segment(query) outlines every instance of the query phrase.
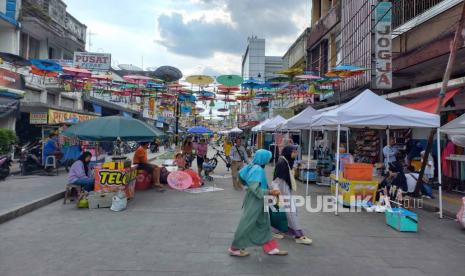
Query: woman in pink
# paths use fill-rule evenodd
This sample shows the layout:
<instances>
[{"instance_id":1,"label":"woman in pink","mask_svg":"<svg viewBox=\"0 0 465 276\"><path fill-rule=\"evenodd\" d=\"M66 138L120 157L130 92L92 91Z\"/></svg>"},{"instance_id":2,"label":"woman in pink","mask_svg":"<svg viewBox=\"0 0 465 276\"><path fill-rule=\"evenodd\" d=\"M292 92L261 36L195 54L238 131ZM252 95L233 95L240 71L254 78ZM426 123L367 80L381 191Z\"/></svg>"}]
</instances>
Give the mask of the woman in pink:
<instances>
[{"instance_id":1,"label":"woman in pink","mask_svg":"<svg viewBox=\"0 0 465 276\"><path fill-rule=\"evenodd\" d=\"M200 176L203 169L203 164L207 155L208 149L208 144L207 144L205 139L203 137L198 144L196 144L197 165L198 171L199 176Z\"/></svg>"}]
</instances>

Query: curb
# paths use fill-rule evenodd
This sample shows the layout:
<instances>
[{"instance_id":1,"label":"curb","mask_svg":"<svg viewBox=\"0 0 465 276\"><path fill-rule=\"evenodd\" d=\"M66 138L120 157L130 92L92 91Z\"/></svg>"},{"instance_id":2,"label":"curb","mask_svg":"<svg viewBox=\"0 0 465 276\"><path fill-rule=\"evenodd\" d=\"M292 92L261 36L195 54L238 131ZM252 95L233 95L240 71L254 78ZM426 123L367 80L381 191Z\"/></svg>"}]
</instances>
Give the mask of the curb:
<instances>
[{"instance_id":1,"label":"curb","mask_svg":"<svg viewBox=\"0 0 465 276\"><path fill-rule=\"evenodd\" d=\"M4 223L8 221L16 218L38 209L51 203L63 198L64 196L64 191L62 191L42 198L38 200L33 201L2 213L0 213L0 224Z\"/></svg>"}]
</instances>

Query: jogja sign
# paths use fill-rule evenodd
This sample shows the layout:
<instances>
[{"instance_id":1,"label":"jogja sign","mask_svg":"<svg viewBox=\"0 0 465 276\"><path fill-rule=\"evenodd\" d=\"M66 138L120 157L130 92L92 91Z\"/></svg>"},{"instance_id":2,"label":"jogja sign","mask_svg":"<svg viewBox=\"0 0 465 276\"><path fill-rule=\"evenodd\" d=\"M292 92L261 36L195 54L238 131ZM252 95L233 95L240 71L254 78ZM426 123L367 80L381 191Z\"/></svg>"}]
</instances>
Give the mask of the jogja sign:
<instances>
[{"instance_id":1,"label":"jogja sign","mask_svg":"<svg viewBox=\"0 0 465 276\"><path fill-rule=\"evenodd\" d=\"M381 89L392 89L392 23L392 2L379 2L376 8L375 15L375 50L376 72L376 76L374 82L374 88Z\"/></svg>"},{"instance_id":2,"label":"jogja sign","mask_svg":"<svg viewBox=\"0 0 465 276\"><path fill-rule=\"evenodd\" d=\"M93 70L109 70L111 66L111 54L107 53L101 53L79 52L74 52L74 56L73 63L74 66L79 68Z\"/></svg>"}]
</instances>

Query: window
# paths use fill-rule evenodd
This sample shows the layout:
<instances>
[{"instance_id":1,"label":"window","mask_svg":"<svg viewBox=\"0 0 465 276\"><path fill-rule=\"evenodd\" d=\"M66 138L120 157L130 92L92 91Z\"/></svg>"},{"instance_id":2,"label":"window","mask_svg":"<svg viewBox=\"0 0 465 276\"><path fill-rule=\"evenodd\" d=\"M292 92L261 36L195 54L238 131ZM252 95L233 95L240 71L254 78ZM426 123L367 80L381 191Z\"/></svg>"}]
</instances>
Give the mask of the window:
<instances>
[{"instance_id":1,"label":"window","mask_svg":"<svg viewBox=\"0 0 465 276\"><path fill-rule=\"evenodd\" d=\"M397 0L393 2L392 13L393 11L393 20L392 24L393 29L405 23L415 17L425 12L434 6L444 1L445 0Z\"/></svg>"}]
</instances>

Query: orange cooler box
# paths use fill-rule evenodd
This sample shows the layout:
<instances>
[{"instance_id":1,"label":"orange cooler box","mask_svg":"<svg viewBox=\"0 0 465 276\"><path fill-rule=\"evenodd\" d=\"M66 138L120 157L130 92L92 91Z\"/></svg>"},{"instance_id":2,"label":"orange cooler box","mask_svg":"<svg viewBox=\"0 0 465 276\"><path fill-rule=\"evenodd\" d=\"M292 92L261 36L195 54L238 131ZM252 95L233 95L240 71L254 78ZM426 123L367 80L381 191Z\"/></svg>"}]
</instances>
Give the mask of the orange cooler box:
<instances>
[{"instance_id":1,"label":"orange cooler box","mask_svg":"<svg viewBox=\"0 0 465 276\"><path fill-rule=\"evenodd\" d=\"M345 164L344 167L344 178L349 180L370 181L372 180L373 176L373 166L372 164L360 163L352 163L350 164Z\"/></svg>"}]
</instances>

